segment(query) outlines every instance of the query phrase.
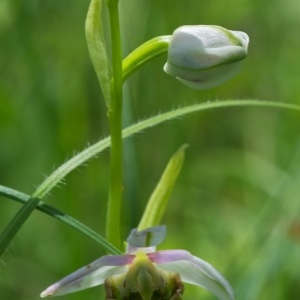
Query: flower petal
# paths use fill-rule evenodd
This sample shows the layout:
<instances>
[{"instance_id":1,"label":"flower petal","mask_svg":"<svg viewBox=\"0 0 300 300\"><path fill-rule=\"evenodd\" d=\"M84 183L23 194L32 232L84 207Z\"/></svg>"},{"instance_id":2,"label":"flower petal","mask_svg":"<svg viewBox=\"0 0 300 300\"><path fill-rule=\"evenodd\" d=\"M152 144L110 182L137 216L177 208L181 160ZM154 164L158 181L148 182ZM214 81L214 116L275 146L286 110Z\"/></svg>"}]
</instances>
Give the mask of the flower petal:
<instances>
[{"instance_id":1,"label":"flower petal","mask_svg":"<svg viewBox=\"0 0 300 300\"><path fill-rule=\"evenodd\" d=\"M127 239L128 244L135 247L141 247L145 248L155 246L159 244L165 239L166 233L166 226L164 225L159 225L161 226L150 227L140 231L136 230L138 229L133 229Z\"/></svg>"},{"instance_id":2,"label":"flower petal","mask_svg":"<svg viewBox=\"0 0 300 300\"><path fill-rule=\"evenodd\" d=\"M103 256L86 266L81 268L67 276L62 279L49 287L41 293L40 297L56 296L65 294L77 291L98 285L103 284L106 278L124 273L127 269L126 265L130 264L135 257L131 255L121 255L117 256L107 255L108 256Z\"/></svg>"},{"instance_id":3,"label":"flower petal","mask_svg":"<svg viewBox=\"0 0 300 300\"><path fill-rule=\"evenodd\" d=\"M168 51L168 59L164 67L164 71L168 74L175 77L187 86L196 89L207 89L212 88L224 83L238 73L242 65L242 61L247 57L249 38L247 34L239 31L231 31L219 26L209 25L188 25L179 27L175 30L171 39Z\"/></svg>"},{"instance_id":4,"label":"flower petal","mask_svg":"<svg viewBox=\"0 0 300 300\"><path fill-rule=\"evenodd\" d=\"M221 300L233 300L234 298L233 292L231 286L223 276L211 265L205 261L201 259L194 256L188 252L184 250L172 250L168 251L160 251L153 253L148 254L148 257L155 263L157 263L157 267L162 269L166 271L178 273L183 281L194 285L201 286L208 290L214 294Z\"/></svg>"}]
</instances>

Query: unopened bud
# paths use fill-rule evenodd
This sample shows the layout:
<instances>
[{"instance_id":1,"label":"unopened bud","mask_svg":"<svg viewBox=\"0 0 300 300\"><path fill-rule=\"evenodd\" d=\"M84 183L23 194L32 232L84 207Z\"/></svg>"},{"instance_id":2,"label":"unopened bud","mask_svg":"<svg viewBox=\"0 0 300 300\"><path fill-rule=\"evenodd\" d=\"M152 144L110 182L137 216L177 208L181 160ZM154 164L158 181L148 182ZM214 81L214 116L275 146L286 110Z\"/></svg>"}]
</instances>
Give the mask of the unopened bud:
<instances>
[{"instance_id":1,"label":"unopened bud","mask_svg":"<svg viewBox=\"0 0 300 300\"><path fill-rule=\"evenodd\" d=\"M222 84L235 75L240 69L242 65L242 61L246 58L249 39L248 35L244 32L228 30L219 26L197 25L185 26L180 27L174 31L169 47L168 56L168 60L164 67L164 71L170 75L174 76L184 84L195 89L208 89Z\"/></svg>"}]
</instances>

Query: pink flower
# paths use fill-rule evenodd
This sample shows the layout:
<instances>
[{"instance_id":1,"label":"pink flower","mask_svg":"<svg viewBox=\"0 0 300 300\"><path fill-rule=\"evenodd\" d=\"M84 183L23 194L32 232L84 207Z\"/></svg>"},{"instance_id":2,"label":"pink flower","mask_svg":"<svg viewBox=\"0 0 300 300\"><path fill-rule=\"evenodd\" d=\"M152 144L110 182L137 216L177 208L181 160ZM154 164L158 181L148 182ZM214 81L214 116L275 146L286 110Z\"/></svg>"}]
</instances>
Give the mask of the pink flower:
<instances>
[{"instance_id":1,"label":"pink flower","mask_svg":"<svg viewBox=\"0 0 300 300\"><path fill-rule=\"evenodd\" d=\"M184 250L174 250L156 251L156 245L162 242L165 237L166 231L166 226L157 226L140 231L133 229L127 240L128 244L126 254L122 255L109 255L103 256L93 262L58 281L41 293L41 297L56 296L65 294L104 284L108 299L140 299L144 300L159 299L182 299L182 295L184 291L183 282L203 287L213 293L221 300L230 300L234 299L233 292L228 282L212 265Z\"/></svg>"}]
</instances>

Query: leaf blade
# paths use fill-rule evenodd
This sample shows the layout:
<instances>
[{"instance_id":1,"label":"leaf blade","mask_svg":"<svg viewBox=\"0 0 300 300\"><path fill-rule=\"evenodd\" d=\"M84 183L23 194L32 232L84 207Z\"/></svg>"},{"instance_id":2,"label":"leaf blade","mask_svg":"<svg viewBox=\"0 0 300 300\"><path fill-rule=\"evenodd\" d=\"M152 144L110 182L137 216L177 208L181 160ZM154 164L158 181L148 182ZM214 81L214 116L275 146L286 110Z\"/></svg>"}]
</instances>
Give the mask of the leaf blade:
<instances>
[{"instance_id":1,"label":"leaf blade","mask_svg":"<svg viewBox=\"0 0 300 300\"><path fill-rule=\"evenodd\" d=\"M101 14L102 6L102 0L92 0L89 7L87 16L85 24L85 29L87 44L91 60L100 84L105 101L108 106L110 99L110 67L105 45L102 32Z\"/></svg>"},{"instance_id":2,"label":"leaf blade","mask_svg":"<svg viewBox=\"0 0 300 300\"><path fill-rule=\"evenodd\" d=\"M164 213L172 191L183 164L185 155L185 150L188 145L182 145L171 158L166 167L159 181L150 197L138 227L139 230L154 226L159 225Z\"/></svg>"},{"instance_id":3,"label":"leaf blade","mask_svg":"<svg viewBox=\"0 0 300 300\"><path fill-rule=\"evenodd\" d=\"M35 208L36 209L56 219L78 231L85 235L92 240L93 240L104 248L108 253L115 254L121 254L122 252L107 241L107 240L92 229L69 215L59 210L52 206L46 204L42 202L38 203ZM31 196L26 194L10 188L0 185L0 194L6 197L16 201L20 203L25 204L30 200Z\"/></svg>"}]
</instances>

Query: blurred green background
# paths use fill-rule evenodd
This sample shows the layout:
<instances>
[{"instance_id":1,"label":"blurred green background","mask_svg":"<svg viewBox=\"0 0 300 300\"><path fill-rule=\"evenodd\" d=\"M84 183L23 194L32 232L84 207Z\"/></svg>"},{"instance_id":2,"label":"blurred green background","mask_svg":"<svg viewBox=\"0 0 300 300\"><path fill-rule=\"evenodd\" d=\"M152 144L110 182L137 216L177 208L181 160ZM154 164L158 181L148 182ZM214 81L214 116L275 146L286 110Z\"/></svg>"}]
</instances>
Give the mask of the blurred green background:
<instances>
[{"instance_id":1,"label":"blurred green background","mask_svg":"<svg viewBox=\"0 0 300 300\"><path fill-rule=\"evenodd\" d=\"M179 248L186 249L210 262L226 276L235 290L236 298L246 300L263 299L282 300L300 298L300 124L299 113L277 109L244 107L213 110L194 114L148 130L126 141L124 159L124 238L137 223L147 200L169 158L182 143L189 143L186 160L163 221L168 227L168 238L161 248ZM105 108L95 75L90 62L84 36L84 24L89 0L0 0L0 183L27 193L32 193L37 185L59 165L89 144L97 141L109 133ZM125 100L124 120L125 124L183 105L209 100L254 98L295 103L300 104L300 35L300 2L296 0L275 0L270 3L258 0L171 1L151 0L121 0L124 56L146 40L159 35L171 34L175 28L185 24L216 24L230 29L245 31L250 37L250 52L242 72L228 83L208 91L191 91L161 70L166 57L158 59L130 78L124 88ZM0 260L0 300L28 300L39 299L39 294L46 286L105 253L100 247L79 233L39 212L34 212ZM85 223L100 233L104 234L107 187L109 150L72 173L48 197L46 201ZM20 207L17 203L0 196L0 229L2 231ZM102 288L93 289L61 297L66 300L103 299ZM186 287L185 299L215 299L212 295L192 287Z\"/></svg>"}]
</instances>

